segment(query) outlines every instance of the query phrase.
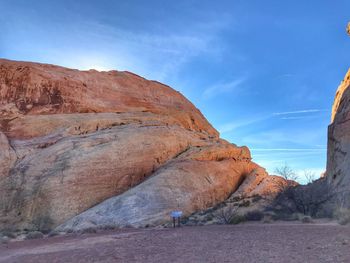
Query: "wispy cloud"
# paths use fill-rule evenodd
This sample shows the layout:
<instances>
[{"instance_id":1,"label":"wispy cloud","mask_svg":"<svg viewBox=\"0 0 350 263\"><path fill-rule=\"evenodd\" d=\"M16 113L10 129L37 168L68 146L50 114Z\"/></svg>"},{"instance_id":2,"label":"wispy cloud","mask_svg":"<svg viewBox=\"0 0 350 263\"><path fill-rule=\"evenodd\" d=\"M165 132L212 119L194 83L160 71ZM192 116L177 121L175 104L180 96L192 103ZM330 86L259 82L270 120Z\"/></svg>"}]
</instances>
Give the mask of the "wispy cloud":
<instances>
[{"instance_id":1,"label":"wispy cloud","mask_svg":"<svg viewBox=\"0 0 350 263\"><path fill-rule=\"evenodd\" d=\"M317 116L296 116L292 117L283 117L279 119L286 120L291 120L306 119L311 119L319 117Z\"/></svg>"},{"instance_id":2,"label":"wispy cloud","mask_svg":"<svg viewBox=\"0 0 350 263\"><path fill-rule=\"evenodd\" d=\"M276 116L283 115L300 114L311 113L322 112L327 110L324 109L308 109L304 110L291 111L281 112L276 112L272 114L274 115L278 115Z\"/></svg>"},{"instance_id":3,"label":"wispy cloud","mask_svg":"<svg viewBox=\"0 0 350 263\"><path fill-rule=\"evenodd\" d=\"M291 111L281 112L269 113L264 116L255 117L245 120L240 121L240 120L235 121L226 123L218 127L219 132L222 133L227 133L252 124L268 120L279 117L279 119L286 120L310 119L314 118L318 118L320 116L313 115L309 115L315 113L324 112L328 110L322 109L307 109L305 110L301 110ZM293 116L288 116L291 115Z\"/></svg>"},{"instance_id":4,"label":"wispy cloud","mask_svg":"<svg viewBox=\"0 0 350 263\"><path fill-rule=\"evenodd\" d=\"M180 72L187 63L197 56L204 54L212 59L218 58L223 50L220 31L230 25L230 18L224 18L219 21L212 19L200 20L182 27L180 22L176 30L164 30L154 27L142 31L120 25L105 23L93 18L81 19L77 14L68 14L75 22L65 26L55 24L42 25L35 21L27 22L26 18L22 21L16 21L15 26L6 28L9 32L4 42L6 52L3 56L24 60L33 60L81 69L96 68L102 70L114 69L131 71L150 79L156 79L160 81L166 81ZM19 55L28 50L26 57ZM52 33L52 27L56 28L55 33ZM20 43L14 46L10 43Z\"/></svg>"},{"instance_id":5,"label":"wispy cloud","mask_svg":"<svg viewBox=\"0 0 350 263\"><path fill-rule=\"evenodd\" d=\"M254 148L250 149L253 151L266 152L321 152L328 150L325 148Z\"/></svg>"},{"instance_id":6,"label":"wispy cloud","mask_svg":"<svg viewBox=\"0 0 350 263\"><path fill-rule=\"evenodd\" d=\"M221 133L226 133L231 132L234 130L250 125L261 122L269 118L271 116L261 116L263 117L259 117L237 121L226 123L218 127L218 131Z\"/></svg>"},{"instance_id":7,"label":"wispy cloud","mask_svg":"<svg viewBox=\"0 0 350 263\"><path fill-rule=\"evenodd\" d=\"M229 93L238 89L246 80L246 78L245 77L241 77L225 83L221 83L208 87L203 93L203 97L206 99L208 99L221 94L225 93Z\"/></svg>"}]
</instances>

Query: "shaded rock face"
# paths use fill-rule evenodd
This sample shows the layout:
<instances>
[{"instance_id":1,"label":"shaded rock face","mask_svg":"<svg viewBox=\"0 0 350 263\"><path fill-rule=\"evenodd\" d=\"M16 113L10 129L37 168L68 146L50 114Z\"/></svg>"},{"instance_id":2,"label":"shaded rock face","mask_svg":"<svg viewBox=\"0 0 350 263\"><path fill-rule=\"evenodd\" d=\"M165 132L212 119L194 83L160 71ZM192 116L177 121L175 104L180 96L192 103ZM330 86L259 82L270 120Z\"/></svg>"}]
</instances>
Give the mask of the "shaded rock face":
<instances>
[{"instance_id":1,"label":"shaded rock face","mask_svg":"<svg viewBox=\"0 0 350 263\"><path fill-rule=\"evenodd\" d=\"M189 225L199 225L222 224L232 223L232 219L235 217L243 217L250 213L258 213L262 216L269 206L273 203L275 198L282 190L285 185L293 183L291 181L287 182L284 178L277 176L269 175L264 168L257 166L250 173L246 175L239 186L225 201L208 208L192 214L185 220L184 224Z\"/></svg>"},{"instance_id":2,"label":"shaded rock face","mask_svg":"<svg viewBox=\"0 0 350 263\"><path fill-rule=\"evenodd\" d=\"M350 191L350 69L337 90L332 110L332 122L328 128L328 140L327 163L327 180L332 185L335 190L340 192L345 191Z\"/></svg>"},{"instance_id":3,"label":"shaded rock face","mask_svg":"<svg viewBox=\"0 0 350 263\"><path fill-rule=\"evenodd\" d=\"M80 229L93 226L136 226L157 225L169 220L169 211L179 208L187 215L214 205L229 197L258 165L252 162L248 148L235 146L219 138L218 133L189 101L179 93L158 82L150 81L128 72L111 71L107 72L81 71L43 64L0 60L0 227L5 227L50 229L61 224L60 229Z\"/></svg>"}]
</instances>

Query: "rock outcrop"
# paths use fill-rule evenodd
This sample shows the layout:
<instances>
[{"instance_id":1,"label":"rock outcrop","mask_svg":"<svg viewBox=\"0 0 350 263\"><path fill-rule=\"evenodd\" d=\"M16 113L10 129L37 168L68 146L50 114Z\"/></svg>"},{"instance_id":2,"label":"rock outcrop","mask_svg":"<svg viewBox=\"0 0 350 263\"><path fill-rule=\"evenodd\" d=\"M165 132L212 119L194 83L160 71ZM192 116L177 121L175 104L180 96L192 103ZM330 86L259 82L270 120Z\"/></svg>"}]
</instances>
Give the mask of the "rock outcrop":
<instances>
[{"instance_id":1,"label":"rock outcrop","mask_svg":"<svg viewBox=\"0 0 350 263\"><path fill-rule=\"evenodd\" d=\"M222 202L230 196L253 170L259 169L258 165L252 162L248 148L236 146L220 139L218 133L195 107L181 94L158 82L150 81L131 73L118 71L100 72L94 70L81 71L45 64L0 60L0 227L4 228L9 224L17 228L51 229L59 225L61 230L77 230L95 226L112 226L117 227L131 225L137 226L156 225L169 220L169 211L179 207L187 215Z\"/></svg>"},{"instance_id":2,"label":"rock outcrop","mask_svg":"<svg viewBox=\"0 0 350 263\"><path fill-rule=\"evenodd\" d=\"M331 123L328 128L328 139L327 162L327 177L328 183L330 183L335 191L344 193L345 192L350 192L350 69L344 79L338 88L334 101L332 111L332 116ZM348 205L350 205L350 201L348 201Z\"/></svg>"}]
</instances>

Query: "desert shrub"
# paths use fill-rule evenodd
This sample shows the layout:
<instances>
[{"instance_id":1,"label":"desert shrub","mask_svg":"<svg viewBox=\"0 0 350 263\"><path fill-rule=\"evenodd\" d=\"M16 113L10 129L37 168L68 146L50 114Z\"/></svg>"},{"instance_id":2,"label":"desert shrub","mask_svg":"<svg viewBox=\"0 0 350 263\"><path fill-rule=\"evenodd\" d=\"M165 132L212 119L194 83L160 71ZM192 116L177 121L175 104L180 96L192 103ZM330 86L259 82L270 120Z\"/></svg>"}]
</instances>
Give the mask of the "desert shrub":
<instances>
[{"instance_id":1,"label":"desert shrub","mask_svg":"<svg viewBox=\"0 0 350 263\"><path fill-rule=\"evenodd\" d=\"M252 198L252 202L254 203L260 201L262 198L262 196L258 195L254 195Z\"/></svg>"},{"instance_id":2,"label":"desert shrub","mask_svg":"<svg viewBox=\"0 0 350 263\"><path fill-rule=\"evenodd\" d=\"M234 215L231 219L229 223L232 224L239 224L243 222L247 221L245 216L243 215Z\"/></svg>"},{"instance_id":3,"label":"desert shrub","mask_svg":"<svg viewBox=\"0 0 350 263\"><path fill-rule=\"evenodd\" d=\"M4 236L12 239L17 237L17 235L12 231L5 230L1 232L2 236Z\"/></svg>"},{"instance_id":4,"label":"desert shrub","mask_svg":"<svg viewBox=\"0 0 350 263\"><path fill-rule=\"evenodd\" d=\"M272 223L272 219L271 216L269 216L265 215L262 220L263 223Z\"/></svg>"},{"instance_id":5,"label":"desert shrub","mask_svg":"<svg viewBox=\"0 0 350 263\"><path fill-rule=\"evenodd\" d=\"M302 216L300 219L301 222L304 223L312 223L313 221L311 216Z\"/></svg>"},{"instance_id":6,"label":"desert shrub","mask_svg":"<svg viewBox=\"0 0 350 263\"><path fill-rule=\"evenodd\" d=\"M86 234L97 233L97 232L96 228L90 227L88 228L86 228L79 231L80 234Z\"/></svg>"},{"instance_id":7,"label":"desert shrub","mask_svg":"<svg viewBox=\"0 0 350 263\"><path fill-rule=\"evenodd\" d=\"M3 236L10 238L10 239L18 237L17 236L16 232L19 232L17 231L19 230L12 225L10 224L4 224L0 231L0 235ZM0 224L1 226L1 221Z\"/></svg>"},{"instance_id":8,"label":"desert shrub","mask_svg":"<svg viewBox=\"0 0 350 263\"><path fill-rule=\"evenodd\" d=\"M230 204L225 206L224 206L216 210L214 214L213 212L213 217L214 217L220 222L218 223L226 224L230 224L232 220L236 215L236 210L237 212L238 207Z\"/></svg>"},{"instance_id":9,"label":"desert shrub","mask_svg":"<svg viewBox=\"0 0 350 263\"><path fill-rule=\"evenodd\" d=\"M243 202L239 204L239 207L249 207L251 203L250 202L249 200L247 200L243 201Z\"/></svg>"},{"instance_id":10,"label":"desert shrub","mask_svg":"<svg viewBox=\"0 0 350 263\"><path fill-rule=\"evenodd\" d=\"M98 228L101 230L115 230L117 227L114 225L102 225L102 226Z\"/></svg>"},{"instance_id":11,"label":"desert shrub","mask_svg":"<svg viewBox=\"0 0 350 263\"><path fill-rule=\"evenodd\" d=\"M263 220L261 219L265 216L264 215L262 212L258 210L254 210L254 211L247 212L245 215L246 220L249 221L258 221Z\"/></svg>"},{"instance_id":12,"label":"desert shrub","mask_svg":"<svg viewBox=\"0 0 350 263\"><path fill-rule=\"evenodd\" d=\"M50 233L49 231L48 237L52 237L60 235L61 234L57 231L51 231Z\"/></svg>"},{"instance_id":13,"label":"desert shrub","mask_svg":"<svg viewBox=\"0 0 350 263\"><path fill-rule=\"evenodd\" d=\"M308 215L314 217L322 214L323 207L333 198L335 194L332 190L330 185L324 181L317 181L312 184L306 185L285 185L285 187L280 189L281 190L274 200L270 208L277 213L286 215L296 213L300 213L304 215Z\"/></svg>"},{"instance_id":14,"label":"desert shrub","mask_svg":"<svg viewBox=\"0 0 350 263\"><path fill-rule=\"evenodd\" d=\"M299 220L299 214L297 213L290 213L282 211L274 211L276 212L272 214L271 218L274 220L290 221L294 221Z\"/></svg>"},{"instance_id":15,"label":"desert shrub","mask_svg":"<svg viewBox=\"0 0 350 263\"><path fill-rule=\"evenodd\" d=\"M346 225L350 223L350 209L348 208L340 208L335 211L335 217L338 221L338 223L342 225Z\"/></svg>"},{"instance_id":16,"label":"desert shrub","mask_svg":"<svg viewBox=\"0 0 350 263\"><path fill-rule=\"evenodd\" d=\"M9 238L6 236L0 236L0 244L7 244L9 242Z\"/></svg>"},{"instance_id":17,"label":"desert shrub","mask_svg":"<svg viewBox=\"0 0 350 263\"><path fill-rule=\"evenodd\" d=\"M48 216L39 215L41 216L37 216L33 221L34 229L46 234L49 233L53 225L53 223L52 219Z\"/></svg>"},{"instance_id":18,"label":"desert shrub","mask_svg":"<svg viewBox=\"0 0 350 263\"><path fill-rule=\"evenodd\" d=\"M29 240L32 239L39 239L44 237L44 234L42 232L38 231L32 231L34 232L30 232L26 235L25 239Z\"/></svg>"},{"instance_id":19,"label":"desert shrub","mask_svg":"<svg viewBox=\"0 0 350 263\"><path fill-rule=\"evenodd\" d=\"M241 200L241 197L236 196L232 198L229 200L232 202L237 202Z\"/></svg>"},{"instance_id":20,"label":"desert shrub","mask_svg":"<svg viewBox=\"0 0 350 263\"><path fill-rule=\"evenodd\" d=\"M208 214L205 219L208 221L210 221L214 219L214 218L213 214Z\"/></svg>"}]
</instances>

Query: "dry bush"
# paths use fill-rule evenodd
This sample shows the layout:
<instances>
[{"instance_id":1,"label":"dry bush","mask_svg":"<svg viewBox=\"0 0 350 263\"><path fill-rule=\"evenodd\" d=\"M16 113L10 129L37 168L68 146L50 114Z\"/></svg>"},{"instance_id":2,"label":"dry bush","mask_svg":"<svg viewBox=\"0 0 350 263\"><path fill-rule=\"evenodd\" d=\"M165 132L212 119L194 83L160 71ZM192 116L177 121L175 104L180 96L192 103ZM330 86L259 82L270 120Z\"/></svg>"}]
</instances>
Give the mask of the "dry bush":
<instances>
[{"instance_id":1,"label":"dry bush","mask_svg":"<svg viewBox=\"0 0 350 263\"><path fill-rule=\"evenodd\" d=\"M257 195L253 195L252 198L252 203L255 203L263 199L264 199L264 197L260 195L256 194Z\"/></svg>"},{"instance_id":2,"label":"dry bush","mask_svg":"<svg viewBox=\"0 0 350 263\"><path fill-rule=\"evenodd\" d=\"M283 209L293 213L301 213L305 215L316 216L321 209L323 205L331 200L334 195L328 184L326 182L307 186L301 186L290 187L286 189L277 196L276 200L276 204L279 205Z\"/></svg>"},{"instance_id":3,"label":"dry bush","mask_svg":"<svg viewBox=\"0 0 350 263\"><path fill-rule=\"evenodd\" d=\"M50 232L49 231L48 237L52 237L60 235L60 232L54 230Z\"/></svg>"},{"instance_id":4,"label":"dry bush","mask_svg":"<svg viewBox=\"0 0 350 263\"><path fill-rule=\"evenodd\" d=\"M284 178L285 180L290 181L296 181L298 180L298 176L293 169L286 164L284 166L278 167L275 169L275 173L280 176Z\"/></svg>"},{"instance_id":5,"label":"dry bush","mask_svg":"<svg viewBox=\"0 0 350 263\"><path fill-rule=\"evenodd\" d=\"M241 207L249 207L251 203L249 200L245 200L237 206Z\"/></svg>"},{"instance_id":6,"label":"dry bush","mask_svg":"<svg viewBox=\"0 0 350 263\"><path fill-rule=\"evenodd\" d=\"M34 219L32 223L34 226L34 230L37 230L42 232L46 234L50 232L52 228L53 224L53 222L51 218L49 216L39 215Z\"/></svg>"},{"instance_id":7,"label":"dry bush","mask_svg":"<svg viewBox=\"0 0 350 263\"><path fill-rule=\"evenodd\" d=\"M254 211L247 212L245 215L246 220L249 221L259 221L263 219L264 215L264 213L258 210L254 210Z\"/></svg>"},{"instance_id":8,"label":"dry bush","mask_svg":"<svg viewBox=\"0 0 350 263\"><path fill-rule=\"evenodd\" d=\"M335 211L335 217L338 221L339 224L344 225L350 224L350 209L348 208L340 208Z\"/></svg>"},{"instance_id":9,"label":"dry bush","mask_svg":"<svg viewBox=\"0 0 350 263\"><path fill-rule=\"evenodd\" d=\"M313 221L311 216L302 216L300 219L301 222L304 223L312 223Z\"/></svg>"},{"instance_id":10,"label":"dry bush","mask_svg":"<svg viewBox=\"0 0 350 263\"><path fill-rule=\"evenodd\" d=\"M2 231L1 230L1 235L12 239L17 237L17 236L13 231L9 231L6 230Z\"/></svg>"},{"instance_id":11,"label":"dry bush","mask_svg":"<svg viewBox=\"0 0 350 263\"><path fill-rule=\"evenodd\" d=\"M304 170L304 176L306 180L306 183L309 184L315 182L315 181L317 177L315 173L311 171L307 170Z\"/></svg>"},{"instance_id":12,"label":"dry bush","mask_svg":"<svg viewBox=\"0 0 350 263\"><path fill-rule=\"evenodd\" d=\"M32 231L34 232L30 232L26 235L25 239L29 240L30 239L40 239L44 237L44 234L42 232L38 231Z\"/></svg>"},{"instance_id":13,"label":"dry bush","mask_svg":"<svg viewBox=\"0 0 350 263\"><path fill-rule=\"evenodd\" d=\"M77 232L80 234L92 234L97 233L97 232L96 228L92 227L88 227L90 228L85 228Z\"/></svg>"},{"instance_id":14,"label":"dry bush","mask_svg":"<svg viewBox=\"0 0 350 263\"><path fill-rule=\"evenodd\" d=\"M344 191L340 192L337 192L336 199L336 204L337 208L335 210L333 215L337 220L339 224L344 225L349 224L350 222L350 215L349 200L350 198L349 191Z\"/></svg>"},{"instance_id":15,"label":"dry bush","mask_svg":"<svg viewBox=\"0 0 350 263\"><path fill-rule=\"evenodd\" d=\"M231 204L226 205L226 204L222 207L217 209L213 215L213 217L217 219L220 223L225 224L230 224L233 218L235 217L238 207Z\"/></svg>"},{"instance_id":16,"label":"dry bush","mask_svg":"<svg viewBox=\"0 0 350 263\"><path fill-rule=\"evenodd\" d=\"M266 224L266 223L269 224L267 223L272 223L272 217L267 215L265 215L262 220L262 222Z\"/></svg>"},{"instance_id":17,"label":"dry bush","mask_svg":"<svg viewBox=\"0 0 350 263\"><path fill-rule=\"evenodd\" d=\"M279 187L280 192L275 198L270 208L271 210L276 212L282 218L287 219L288 215L290 216L295 213L299 213L310 216L317 216L321 211L323 206L333 198L334 198L335 194L330 185L324 180L320 180L314 181L315 176L312 172L305 171L304 174L308 181L314 183L310 183L307 185L297 185L292 181L282 182L278 182L276 186ZM285 179L296 179L297 177L294 171L286 165L275 170Z\"/></svg>"},{"instance_id":18,"label":"dry bush","mask_svg":"<svg viewBox=\"0 0 350 263\"><path fill-rule=\"evenodd\" d=\"M234 215L229 223L230 224L239 224L244 222L247 221L246 217L243 215L235 215L235 217Z\"/></svg>"}]
</instances>

